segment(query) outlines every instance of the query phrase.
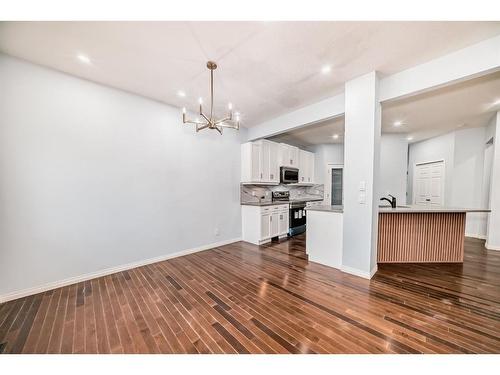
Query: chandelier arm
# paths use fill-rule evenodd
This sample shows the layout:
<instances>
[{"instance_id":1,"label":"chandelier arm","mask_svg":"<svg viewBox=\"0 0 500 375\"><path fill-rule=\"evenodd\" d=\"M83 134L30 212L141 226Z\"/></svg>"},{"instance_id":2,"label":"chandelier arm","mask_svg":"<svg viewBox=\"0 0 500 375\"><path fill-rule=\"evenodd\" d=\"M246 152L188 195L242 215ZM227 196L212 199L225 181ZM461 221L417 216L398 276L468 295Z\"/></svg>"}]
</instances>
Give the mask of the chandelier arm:
<instances>
[{"instance_id":1,"label":"chandelier arm","mask_svg":"<svg viewBox=\"0 0 500 375\"><path fill-rule=\"evenodd\" d=\"M231 117L226 117L226 118L219 120L214 123L216 125L218 125L227 121L230 121L231 119Z\"/></svg>"},{"instance_id":2,"label":"chandelier arm","mask_svg":"<svg viewBox=\"0 0 500 375\"><path fill-rule=\"evenodd\" d=\"M223 133L222 127L218 126L215 127L215 128L220 134L221 136Z\"/></svg>"},{"instance_id":3,"label":"chandelier arm","mask_svg":"<svg viewBox=\"0 0 500 375\"><path fill-rule=\"evenodd\" d=\"M200 113L202 117L206 120L207 124L209 125L211 124L211 120L207 118L205 114L201 113Z\"/></svg>"},{"instance_id":4,"label":"chandelier arm","mask_svg":"<svg viewBox=\"0 0 500 375\"><path fill-rule=\"evenodd\" d=\"M184 123L187 124L205 125L207 123L205 122L199 121L189 120L185 120Z\"/></svg>"},{"instance_id":5,"label":"chandelier arm","mask_svg":"<svg viewBox=\"0 0 500 375\"><path fill-rule=\"evenodd\" d=\"M224 128L240 129L239 128L239 124L222 123L217 125Z\"/></svg>"},{"instance_id":6,"label":"chandelier arm","mask_svg":"<svg viewBox=\"0 0 500 375\"><path fill-rule=\"evenodd\" d=\"M199 131L209 127L209 124L204 124L201 126L199 128L197 124L196 128L196 132L200 132Z\"/></svg>"}]
</instances>

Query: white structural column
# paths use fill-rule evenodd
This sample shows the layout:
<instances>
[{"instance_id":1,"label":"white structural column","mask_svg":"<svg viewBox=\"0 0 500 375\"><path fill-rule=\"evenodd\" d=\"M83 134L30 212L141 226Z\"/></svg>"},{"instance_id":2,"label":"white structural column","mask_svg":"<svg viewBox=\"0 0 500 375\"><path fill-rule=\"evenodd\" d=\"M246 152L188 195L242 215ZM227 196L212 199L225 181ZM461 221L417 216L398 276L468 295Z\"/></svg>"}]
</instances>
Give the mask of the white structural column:
<instances>
[{"instance_id":1,"label":"white structural column","mask_svg":"<svg viewBox=\"0 0 500 375\"><path fill-rule=\"evenodd\" d=\"M493 159L491 175L490 206L491 211L489 215L487 235L486 246L489 249L496 250L500 250L500 111L496 113L496 120L494 140Z\"/></svg>"},{"instance_id":2,"label":"white structural column","mask_svg":"<svg viewBox=\"0 0 500 375\"><path fill-rule=\"evenodd\" d=\"M379 196L378 191L378 179L380 155L381 115L381 108L379 100L379 80L375 71L345 83L345 134L344 157L344 199L343 232L343 246L342 267L343 271L367 278L371 277L376 270L376 252L377 244Z\"/></svg>"}]
</instances>

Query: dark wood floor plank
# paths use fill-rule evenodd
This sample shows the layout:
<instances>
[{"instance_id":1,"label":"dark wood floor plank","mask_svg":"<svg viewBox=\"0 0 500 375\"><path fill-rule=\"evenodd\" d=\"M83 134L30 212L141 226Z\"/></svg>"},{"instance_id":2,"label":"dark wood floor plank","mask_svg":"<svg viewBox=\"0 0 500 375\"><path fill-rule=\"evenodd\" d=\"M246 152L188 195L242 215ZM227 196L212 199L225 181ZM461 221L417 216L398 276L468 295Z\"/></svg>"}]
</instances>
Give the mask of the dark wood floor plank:
<instances>
[{"instance_id":1,"label":"dark wood floor plank","mask_svg":"<svg viewBox=\"0 0 500 375\"><path fill-rule=\"evenodd\" d=\"M240 242L126 271L8 302L0 305L0 352L17 353L324 353L500 353L500 253L485 250L484 241L466 238L464 264L382 264L373 280L365 280L309 261L305 249L305 234L260 246Z\"/></svg>"}]
</instances>

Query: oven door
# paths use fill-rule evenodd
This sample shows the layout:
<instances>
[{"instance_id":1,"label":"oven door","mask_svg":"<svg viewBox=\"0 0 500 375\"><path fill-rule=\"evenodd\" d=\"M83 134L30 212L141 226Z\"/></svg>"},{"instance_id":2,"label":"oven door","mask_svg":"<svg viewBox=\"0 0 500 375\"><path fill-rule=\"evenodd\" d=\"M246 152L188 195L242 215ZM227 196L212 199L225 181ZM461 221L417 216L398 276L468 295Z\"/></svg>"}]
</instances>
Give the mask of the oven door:
<instances>
[{"instance_id":1,"label":"oven door","mask_svg":"<svg viewBox=\"0 0 500 375\"><path fill-rule=\"evenodd\" d=\"M293 228L302 226L306 224L306 220L305 207L298 207L296 208L290 208L289 214L290 228Z\"/></svg>"},{"instance_id":2,"label":"oven door","mask_svg":"<svg viewBox=\"0 0 500 375\"><path fill-rule=\"evenodd\" d=\"M280 172L280 182L285 184L298 183L299 175L298 177L299 172L300 171L296 168L281 167Z\"/></svg>"}]
</instances>

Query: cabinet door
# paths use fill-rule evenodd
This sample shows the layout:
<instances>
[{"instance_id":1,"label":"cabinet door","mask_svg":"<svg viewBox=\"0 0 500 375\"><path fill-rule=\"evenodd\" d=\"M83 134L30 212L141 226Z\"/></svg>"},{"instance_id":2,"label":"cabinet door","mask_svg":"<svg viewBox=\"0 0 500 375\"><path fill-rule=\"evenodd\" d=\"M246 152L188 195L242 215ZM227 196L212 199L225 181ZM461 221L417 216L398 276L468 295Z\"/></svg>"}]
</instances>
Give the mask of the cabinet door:
<instances>
[{"instance_id":1,"label":"cabinet door","mask_svg":"<svg viewBox=\"0 0 500 375\"><path fill-rule=\"evenodd\" d=\"M275 237L279 235L279 212L273 212L270 217L270 237Z\"/></svg>"},{"instance_id":2,"label":"cabinet door","mask_svg":"<svg viewBox=\"0 0 500 375\"><path fill-rule=\"evenodd\" d=\"M299 150L298 148L293 146L289 146L290 165L292 167L298 168L299 162Z\"/></svg>"},{"instance_id":3,"label":"cabinet door","mask_svg":"<svg viewBox=\"0 0 500 375\"><path fill-rule=\"evenodd\" d=\"M260 181L263 182L269 182L270 180L270 147L269 142L265 141L261 141L260 144Z\"/></svg>"},{"instance_id":4,"label":"cabinet door","mask_svg":"<svg viewBox=\"0 0 500 375\"><path fill-rule=\"evenodd\" d=\"M274 142L269 142L269 181L275 183L279 182L279 144L278 144Z\"/></svg>"},{"instance_id":5,"label":"cabinet door","mask_svg":"<svg viewBox=\"0 0 500 375\"><path fill-rule=\"evenodd\" d=\"M299 161L298 165L299 171L299 183L304 183L308 182L309 172L308 173L309 163L309 157L308 152L303 150L299 150Z\"/></svg>"},{"instance_id":6,"label":"cabinet door","mask_svg":"<svg viewBox=\"0 0 500 375\"><path fill-rule=\"evenodd\" d=\"M290 166L290 158L289 147L287 144L281 143L279 146L279 164L280 168L282 166L286 167Z\"/></svg>"},{"instance_id":7,"label":"cabinet door","mask_svg":"<svg viewBox=\"0 0 500 375\"><path fill-rule=\"evenodd\" d=\"M289 225L288 214L288 210L284 211L279 212L279 235L283 235L288 233Z\"/></svg>"},{"instance_id":8,"label":"cabinet door","mask_svg":"<svg viewBox=\"0 0 500 375\"><path fill-rule=\"evenodd\" d=\"M270 221L271 215L270 213L266 213L261 215L261 234L260 239L262 240L270 238Z\"/></svg>"},{"instance_id":9,"label":"cabinet door","mask_svg":"<svg viewBox=\"0 0 500 375\"><path fill-rule=\"evenodd\" d=\"M254 182L261 181L261 145L258 143L253 142L255 143L252 143L251 154L251 181Z\"/></svg>"},{"instance_id":10,"label":"cabinet door","mask_svg":"<svg viewBox=\"0 0 500 375\"><path fill-rule=\"evenodd\" d=\"M315 154L311 152L308 152L308 173L307 178L309 183L314 183L314 178L315 158Z\"/></svg>"}]
</instances>

